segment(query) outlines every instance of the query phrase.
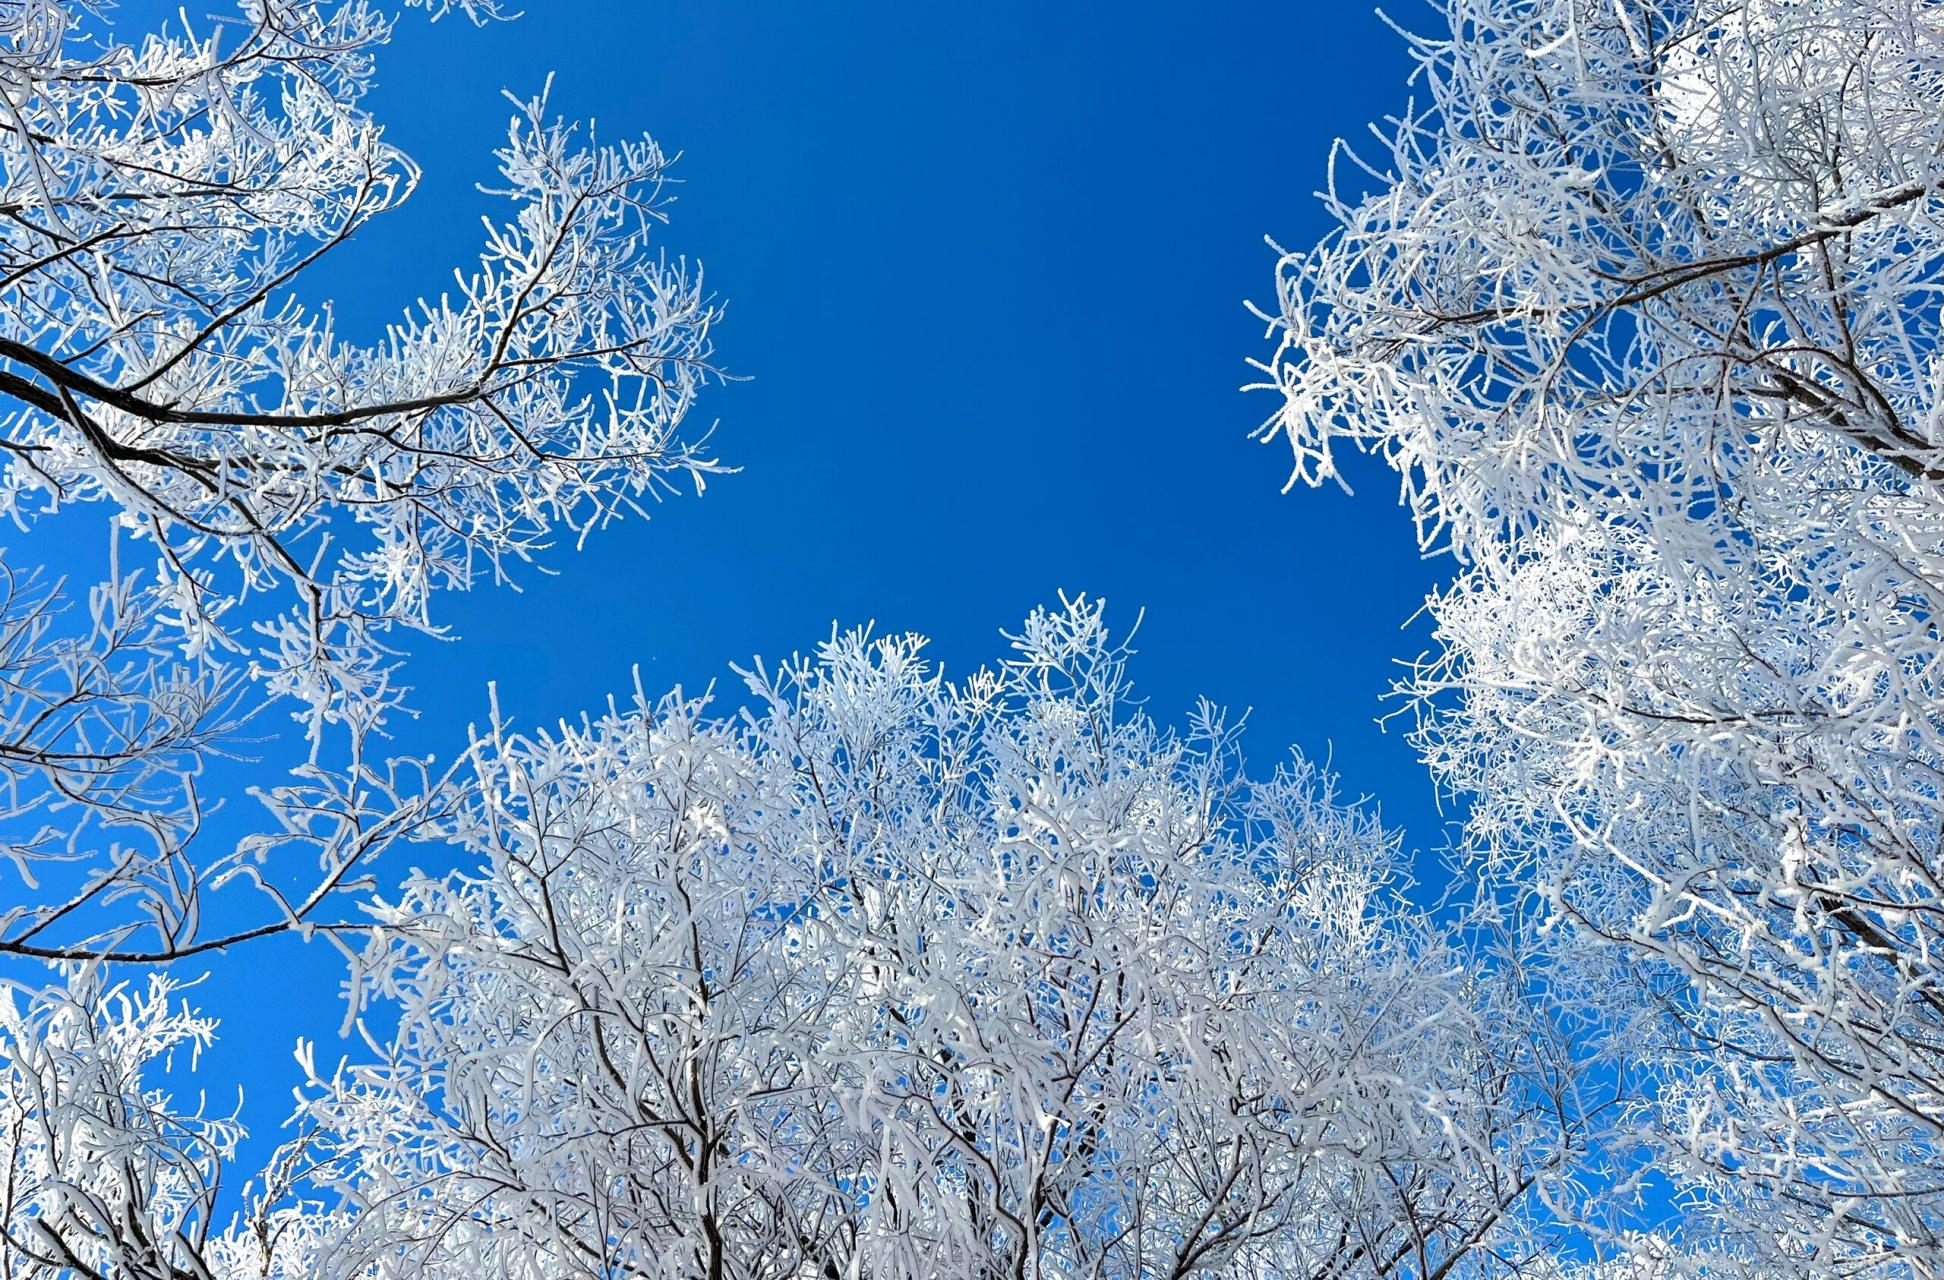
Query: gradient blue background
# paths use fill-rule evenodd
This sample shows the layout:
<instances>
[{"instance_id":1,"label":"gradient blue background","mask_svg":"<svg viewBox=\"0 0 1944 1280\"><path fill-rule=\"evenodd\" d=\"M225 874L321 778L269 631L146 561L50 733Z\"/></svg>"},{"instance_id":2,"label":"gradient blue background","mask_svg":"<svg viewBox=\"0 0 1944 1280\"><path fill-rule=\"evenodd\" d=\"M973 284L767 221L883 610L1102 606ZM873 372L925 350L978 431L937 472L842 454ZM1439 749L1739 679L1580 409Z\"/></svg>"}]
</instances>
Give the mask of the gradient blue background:
<instances>
[{"instance_id":1,"label":"gradient blue background","mask_svg":"<svg viewBox=\"0 0 1944 1280\"><path fill-rule=\"evenodd\" d=\"M1399 731L1376 726L1395 661L1427 646L1423 628L1400 630L1447 565L1419 558L1390 473L1372 465L1349 468L1357 492L1281 492L1288 453L1247 439L1275 402L1237 393L1268 346L1243 300L1270 301L1274 256L1262 237L1302 246L1326 230L1317 201L1329 143L1404 105L1404 47L1362 0L1195 4L798 4L727 0L532 0L519 21L481 29L407 13L383 58L373 109L427 174L411 204L357 241L320 276L348 336L368 335L471 258L508 109L498 92L533 93L555 71L554 108L616 137L648 131L682 156L668 248L701 260L729 312L718 336L722 364L750 380L711 390L697 417L738 473L600 536L506 589L441 602L462 642L420 645L406 673L423 719L401 729L401 746L448 752L484 714L487 680L523 724L575 715L629 689L635 665L650 691L734 680L727 663L810 648L837 622L927 633L949 671L1002 657L1000 632L1061 589L1105 596L1122 628L1145 608L1134 675L1157 717L1178 721L1200 694L1250 714L1250 758L1267 772L1291 744L1336 764L1347 792L1376 796L1435 878L1441 821L1429 783ZM338 960L326 947L285 941L219 959L199 999L226 1020L221 1046L205 1064L213 1101L240 1078L262 1151L285 1111L293 1038L321 1037L320 1061L336 1058ZM421 847L392 860L432 864L442 853ZM133 34L142 7L122 9L123 35Z\"/></svg>"}]
</instances>

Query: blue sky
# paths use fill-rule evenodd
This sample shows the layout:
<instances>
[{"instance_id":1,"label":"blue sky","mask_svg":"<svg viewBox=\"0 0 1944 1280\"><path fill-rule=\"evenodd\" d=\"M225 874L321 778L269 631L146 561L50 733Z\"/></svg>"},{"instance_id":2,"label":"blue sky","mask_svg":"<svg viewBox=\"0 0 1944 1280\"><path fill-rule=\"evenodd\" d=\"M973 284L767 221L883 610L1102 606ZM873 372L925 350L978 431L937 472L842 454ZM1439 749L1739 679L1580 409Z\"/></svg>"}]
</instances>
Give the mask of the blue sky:
<instances>
[{"instance_id":1,"label":"blue sky","mask_svg":"<svg viewBox=\"0 0 1944 1280\"><path fill-rule=\"evenodd\" d=\"M526 573L521 594L493 590L443 604L465 643L429 646L409 673L431 724L476 717L487 677L522 720L573 713L626 686L637 662L650 689L724 676L728 660L808 646L838 620L925 631L955 669L996 656L1000 629L1062 588L1105 595L1125 622L1146 607L1137 677L1168 716L1201 694L1254 710L1255 755L1334 748L1351 786L1383 792L1393 817L1422 827L1430 794L1402 741L1370 724L1394 658L1423 645L1398 630L1443 566L1418 560L1388 472L1366 468L1356 499L1304 490L1284 497L1285 452L1247 439L1272 398L1240 396L1245 357L1267 350L1243 299L1267 300L1274 258L1262 236L1300 245L1324 229L1314 199L1330 140L1403 103L1402 45L1361 1L1217 7L533 2L520 21L484 30L407 21L386 60L375 110L428 173L418 197L339 262L330 283L347 326L379 325L409 296L442 288L492 202L474 192L507 116L498 90L530 91L556 71L555 105L615 136L647 130L682 156L668 248L701 259L727 310L719 358L750 381L715 389L698 412L739 474L549 561L559 576Z\"/></svg>"},{"instance_id":2,"label":"blue sky","mask_svg":"<svg viewBox=\"0 0 1944 1280\"><path fill-rule=\"evenodd\" d=\"M442 603L461 642L419 645L406 674L423 718L401 735L405 745L449 751L484 713L487 680L524 724L575 715L629 689L636 664L650 691L734 679L726 664L811 647L837 622L927 633L950 671L1001 657L1000 631L1061 589L1105 596L1123 627L1146 609L1134 674L1157 717L1178 722L1200 694L1250 714L1249 756L1266 772L1291 744L1334 761L1349 792L1371 794L1420 849L1440 842L1432 788L1400 733L1374 724L1397 660L1427 646L1423 629L1399 630L1447 565L1419 559L1388 471L1350 467L1359 494L1281 490L1288 455L1247 439L1272 399L1238 394L1265 342L1243 299L1269 300L1274 256L1262 237L1301 246L1326 229L1315 199L1330 143L1404 104L1404 47L1362 0L1202 4L788 4L733 0L530 0L519 21L480 29L408 15L382 62L374 110L427 174L413 203L359 239L320 279L349 334L369 333L472 257L507 108L499 90L531 93L554 71L554 107L615 137L648 131L682 157L668 249L701 260L727 309L718 355L744 382L713 389L698 413L736 474L547 561L556 574ZM282 1116L292 1038L320 1034L332 1058L338 961L324 948L284 943L221 962L201 998L227 1021L211 1079L243 1078L260 1131Z\"/></svg>"}]
</instances>

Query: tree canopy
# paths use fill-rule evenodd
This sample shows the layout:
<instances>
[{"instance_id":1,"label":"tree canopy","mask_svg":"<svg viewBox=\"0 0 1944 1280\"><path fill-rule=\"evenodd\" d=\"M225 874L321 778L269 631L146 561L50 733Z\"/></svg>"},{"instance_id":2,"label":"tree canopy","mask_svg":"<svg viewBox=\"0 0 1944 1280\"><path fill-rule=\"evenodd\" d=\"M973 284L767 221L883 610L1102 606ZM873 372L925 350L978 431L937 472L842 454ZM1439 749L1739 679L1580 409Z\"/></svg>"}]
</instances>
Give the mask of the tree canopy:
<instances>
[{"instance_id":1,"label":"tree canopy","mask_svg":"<svg viewBox=\"0 0 1944 1280\"><path fill-rule=\"evenodd\" d=\"M1281 257L1262 373L1298 482L1333 481L1346 446L1389 461L1426 551L1448 553L1453 578L1428 602L1436 640L1400 683L1420 753L1463 814L1449 887L1416 886L1402 841L1300 754L1267 774L1244 767L1239 724L1206 702L1171 729L1132 695L1128 643L1086 595L1031 613L999 663L946 678L919 636L836 629L810 656L741 670L745 700L647 691L549 731L490 718L446 764L381 756L387 721L407 710L398 639L441 630L434 606L719 469L685 419L711 377L716 306L695 267L661 249L667 158L651 139L609 144L515 96L483 247L369 345L340 338L316 268L420 179L365 105L394 16L367 0L256 0L125 43L91 0L0 0L0 511L30 535L64 509L105 516L108 571L75 592L29 539L0 575L0 1278L7 1280L1054 1280L1669 1280L1673 1277L1934 1277L1944 1273L1944 713L1939 713L1944 12L1933 0L1440 0L1441 31L1407 35L1420 100L1332 162L1324 240ZM286 932L330 940L348 967L342 1047L300 1042L288 1140L246 1176L240 1119L176 1084L217 1034L184 969ZM271 713L293 716L302 758L258 786L259 820L217 845L204 773ZM494 0L406 0L432 20L501 21ZM378 855L407 841L436 854L401 881L374 876Z\"/></svg>"},{"instance_id":2,"label":"tree canopy","mask_svg":"<svg viewBox=\"0 0 1944 1280\"><path fill-rule=\"evenodd\" d=\"M1263 430L1293 446L1298 480L1324 482L1343 443L1376 450L1396 467L1425 546L1453 553L1456 580L1431 603L1438 645L1404 682L1426 761L1469 804L1469 842L1483 872L1532 887L1564 923L1568 951L1633 953L1660 1050L1668 1160L1741 1216L1730 1233L1778 1265L1838 1274L1879 1260L1898 1274L1936 1274L1944 1229L1944 987L1940 987L1940 603L1939 270L1944 247L1944 12L1918 0L1451 1L1448 34L1412 38L1423 102L1394 122L1371 161L1340 150L1335 188L1331 237L1283 259L1269 378L1284 404Z\"/></svg>"}]
</instances>

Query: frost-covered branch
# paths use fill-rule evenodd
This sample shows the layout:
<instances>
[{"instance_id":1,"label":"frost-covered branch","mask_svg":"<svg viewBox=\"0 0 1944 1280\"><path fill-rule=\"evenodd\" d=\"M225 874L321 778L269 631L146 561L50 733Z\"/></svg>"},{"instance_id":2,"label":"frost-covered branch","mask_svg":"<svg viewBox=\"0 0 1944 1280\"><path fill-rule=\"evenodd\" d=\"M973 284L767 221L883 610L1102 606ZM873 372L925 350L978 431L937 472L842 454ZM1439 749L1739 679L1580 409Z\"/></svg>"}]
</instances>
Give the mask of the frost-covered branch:
<instances>
[{"instance_id":1,"label":"frost-covered branch","mask_svg":"<svg viewBox=\"0 0 1944 1280\"><path fill-rule=\"evenodd\" d=\"M28 675L53 674L98 640L97 676L137 640L142 654L103 690L71 690L69 676L18 691L17 704L61 704L33 729L57 751L106 752L98 761L35 763L40 789L13 806L43 823L4 845L24 874L57 846L81 876L0 928L0 952L163 957L315 921L314 907L349 880L371 845L439 810L437 787L404 801L373 737L403 696L388 632L437 630L431 596L501 577L564 533L577 539L687 476L698 485L715 464L678 430L710 368L711 306L698 272L650 243L664 210L665 155L650 139L605 146L548 116L545 95L515 103L483 249L441 298L416 302L372 344L340 337L329 304L304 301L316 265L409 194L419 173L362 106L391 19L365 1L247 0L234 20L178 18L160 33L125 43L95 7L77 0L21 0L0 11L0 510L26 529L47 509L99 503L125 545L153 555L153 569L116 586L129 635L57 638L38 622L21 625L69 657L28 662ZM281 704L293 708L310 739L310 762L292 787L264 787L277 830L228 856L187 850L200 818L192 780L209 747L243 714ZM282 885L268 922L199 938L197 899L219 880L240 876ZM252 869L270 847L295 840L319 856L323 894ZM91 844L83 814L140 829L126 844ZM486 21L496 5L427 5ZM104 738L106 718L140 716L148 741L123 724Z\"/></svg>"},{"instance_id":2,"label":"frost-covered branch","mask_svg":"<svg viewBox=\"0 0 1944 1280\"><path fill-rule=\"evenodd\" d=\"M109 983L99 967L75 967L44 989L8 984L0 998L0 1273L12 1280L258 1280L303 1276L315 1242L339 1216L289 1198L296 1179L306 1171L306 1141L286 1145L267 1174L245 1193L246 1210L224 1226L217 1222L219 1186L244 1130L234 1119L183 1109L153 1079L160 1072L189 1075L215 1027L179 1001L180 984L153 972L143 984Z\"/></svg>"},{"instance_id":3,"label":"frost-covered branch","mask_svg":"<svg viewBox=\"0 0 1944 1280\"><path fill-rule=\"evenodd\" d=\"M1364 161L1340 148L1327 206L1340 227L1319 246L1283 258L1269 382L1283 403L1264 431L1294 446L1297 479L1325 481L1343 444L1376 450L1396 467L1426 546L1454 552L1458 578L1432 602L1439 647L1404 686L1421 711L1419 744L1444 781L1473 796L1468 829L1484 864L1538 887L1586 955L1631 949L1663 1031L1668 1166L1725 1207L1723 1232L1782 1266L1823 1274L1938 1274L1944 1266L1944 848L1944 721L1937 622L1944 576L1939 285L1944 253L1944 10L1926 0L1445 0L1448 33L1412 39L1420 98Z\"/></svg>"},{"instance_id":4,"label":"frost-covered branch","mask_svg":"<svg viewBox=\"0 0 1944 1280\"><path fill-rule=\"evenodd\" d=\"M473 874L415 878L381 908L360 985L392 1034L379 1061L316 1070L308 1119L336 1145L330 1185L368 1208L321 1264L334 1275L386 1264L405 1276L678 1275L704 1277L1417 1277L1549 1274L1560 1220L1545 1205L1578 1203L1599 1107L1571 1057L1547 1063L1533 1005L1400 897L1397 843L1301 761L1264 783L1242 775L1233 732L1206 706L1185 738L1163 732L1136 711L1095 604L1030 618L1008 664L950 684L923 660L917 637L837 634L812 658L747 673L756 710L722 721L679 694L546 735L493 734L475 747L479 788L454 833L486 860Z\"/></svg>"}]
</instances>

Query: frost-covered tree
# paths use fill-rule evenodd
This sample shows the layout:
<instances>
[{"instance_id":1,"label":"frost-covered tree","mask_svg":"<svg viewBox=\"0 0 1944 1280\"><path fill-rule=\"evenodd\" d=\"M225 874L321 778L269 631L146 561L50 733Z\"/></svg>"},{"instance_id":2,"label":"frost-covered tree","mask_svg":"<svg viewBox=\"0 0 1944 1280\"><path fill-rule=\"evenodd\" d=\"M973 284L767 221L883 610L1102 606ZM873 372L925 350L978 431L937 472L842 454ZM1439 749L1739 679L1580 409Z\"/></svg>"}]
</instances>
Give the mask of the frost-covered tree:
<instances>
[{"instance_id":1,"label":"frost-covered tree","mask_svg":"<svg viewBox=\"0 0 1944 1280\"><path fill-rule=\"evenodd\" d=\"M306 1118L329 1157L319 1183L358 1212L305 1262L322 1275L778 1277L1418 1277L1549 1273L1554 1206L1582 1200L1589 1128L1604 1118L1566 1040L1400 896L1397 843L1302 762L1253 784L1240 771L1233 733L1205 706L1186 737L1163 732L1134 709L1097 605L1032 616L1006 665L952 684L925 663L918 638L836 635L811 659L747 673L755 708L729 720L678 694L545 735L493 734L475 746L478 786L453 834L484 861L470 874L416 877L385 903L359 974L379 1058L314 1073Z\"/></svg>"},{"instance_id":2,"label":"frost-covered tree","mask_svg":"<svg viewBox=\"0 0 1944 1280\"><path fill-rule=\"evenodd\" d=\"M1264 783L1246 779L1233 732L1205 705L1184 737L1160 730L1136 709L1097 604L1032 616L1007 663L954 685L927 665L919 638L836 634L813 658L747 673L753 707L729 719L678 693L549 734L492 733L475 744L467 800L445 829L478 859L468 874L414 877L383 902L356 972L363 1059L320 1071L311 1046L296 1136L228 1213L215 1196L240 1134L232 1121L175 1105L158 1072L186 1072L211 1031L162 976L133 991L88 965L0 1004L0 1275L9 1280L667 1277L671 1280L1282 1277L1307 1280L1565 1275L1558 1248L1569 1212L1606 1184L1590 1161L1595 1133L1621 1114L1557 1021L1402 897L1398 842L1300 759Z\"/></svg>"},{"instance_id":3,"label":"frost-covered tree","mask_svg":"<svg viewBox=\"0 0 1944 1280\"><path fill-rule=\"evenodd\" d=\"M1420 745L1443 780L1469 795L1472 844L1501 871L1533 875L1582 948L1610 941L1635 954L1661 1028L1613 1026L1663 1045L1669 1169L1723 1206L1725 1226L1784 1273L1944 1273L1944 636L1944 427L1939 339L1944 264L1944 9L1926 0L1443 0L1445 33L1411 39L1420 102L1384 130L1368 163L1340 150L1327 206L1340 226L1316 248L1283 259L1271 383L1285 401L1264 431L1294 446L1297 479L1326 481L1345 441L1393 463L1426 546L1455 553L1457 579L1431 603L1439 648L1405 685L1420 708Z\"/></svg>"},{"instance_id":4,"label":"frost-covered tree","mask_svg":"<svg viewBox=\"0 0 1944 1280\"><path fill-rule=\"evenodd\" d=\"M301 1274L299 1265L342 1217L290 1196L307 1166L308 1141L289 1143L262 1177L245 1190L243 1207L218 1205L222 1180L244 1130L234 1116L206 1115L206 1099L189 1111L155 1077L178 1067L185 1076L214 1035L215 1021L197 1015L177 998L181 985L152 970L141 986L109 982L100 965L69 965L64 979L40 988L11 983L0 989L0 1275L9 1280L203 1280Z\"/></svg>"},{"instance_id":5,"label":"frost-covered tree","mask_svg":"<svg viewBox=\"0 0 1944 1280\"><path fill-rule=\"evenodd\" d=\"M651 140L601 146L547 117L544 97L518 103L499 160L504 213L489 221L484 247L440 299L410 304L374 343L340 337L328 301L303 298L327 256L410 194L419 173L362 105L392 20L366 0L243 0L231 18L181 16L157 33L126 41L93 0L0 0L0 509L24 534L0 570L0 860L6 867L0 955L169 958L316 921L377 847L437 816L441 787L372 757L372 734L400 700L387 633L433 630L432 595L499 576L561 535L580 538L686 472L698 482L711 465L677 431L708 371L711 308L696 273L650 245L666 159ZM309 759L285 787L265 787L265 832L226 849L204 848L199 770L247 717L281 705L310 735ZM107 581L74 598L34 554L33 527L48 511L98 510L119 540ZM202 930L206 891L229 880L255 883L269 894L255 920L228 910L222 931ZM438 15L497 18L495 0L405 0Z\"/></svg>"}]
</instances>

